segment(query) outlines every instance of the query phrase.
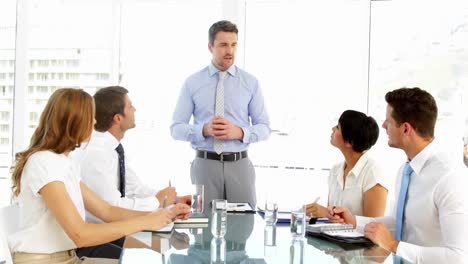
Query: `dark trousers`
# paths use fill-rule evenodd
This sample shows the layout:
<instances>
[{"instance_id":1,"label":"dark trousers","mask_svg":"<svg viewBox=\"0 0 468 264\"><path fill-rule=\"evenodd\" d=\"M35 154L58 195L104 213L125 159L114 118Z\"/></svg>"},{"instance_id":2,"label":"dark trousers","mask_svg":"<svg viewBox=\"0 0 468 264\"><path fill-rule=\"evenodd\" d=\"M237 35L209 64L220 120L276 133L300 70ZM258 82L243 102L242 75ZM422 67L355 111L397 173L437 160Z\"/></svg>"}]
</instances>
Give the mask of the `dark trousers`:
<instances>
[{"instance_id":1,"label":"dark trousers","mask_svg":"<svg viewBox=\"0 0 468 264\"><path fill-rule=\"evenodd\" d=\"M102 258L115 259L119 259L122 252L123 246L125 239L125 237L113 241L105 244L95 246L87 247L80 248L76 249L76 253L79 258L83 257L94 258Z\"/></svg>"}]
</instances>

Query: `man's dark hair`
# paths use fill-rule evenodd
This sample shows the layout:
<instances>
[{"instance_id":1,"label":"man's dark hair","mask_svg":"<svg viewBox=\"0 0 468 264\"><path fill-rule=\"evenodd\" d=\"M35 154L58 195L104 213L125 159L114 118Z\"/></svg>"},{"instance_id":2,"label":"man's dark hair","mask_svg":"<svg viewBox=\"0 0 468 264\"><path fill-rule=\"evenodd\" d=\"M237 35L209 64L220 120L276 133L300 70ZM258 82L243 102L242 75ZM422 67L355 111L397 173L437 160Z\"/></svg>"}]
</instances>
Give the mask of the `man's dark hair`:
<instances>
[{"instance_id":1,"label":"man's dark hair","mask_svg":"<svg viewBox=\"0 0 468 264\"><path fill-rule=\"evenodd\" d=\"M435 125L437 118L437 114L438 110L436 102L432 95L426 91L417 87L409 88L404 87L404 88L397 89L389 92L385 95L386 102L393 108L392 117L396 121L398 126L406 122L410 123L419 135L424 138L433 138Z\"/></svg>"},{"instance_id":2,"label":"man's dark hair","mask_svg":"<svg viewBox=\"0 0 468 264\"><path fill-rule=\"evenodd\" d=\"M343 112L338 121L340 125L342 134L343 140L351 144L354 151L358 152L362 152L371 148L376 142L378 138L379 134L379 127L374 118L368 116L364 113L352 110L347 110Z\"/></svg>"},{"instance_id":3,"label":"man's dark hair","mask_svg":"<svg viewBox=\"0 0 468 264\"><path fill-rule=\"evenodd\" d=\"M115 114L119 114L124 115L125 101L125 95L129 92L126 88L119 86L109 86L111 87L106 87L99 90L95 93L94 98L96 110L95 115L96 122L95 127L96 131L104 132L108 130L112 125L113 118Z\"/></svg>"},{"instance_id":4,"label":"man's dark hair","mask_svg":"<svg viewBox=\"0 0 468 264\"><path fill-rule=\"evenodd\" d=\"M209 32L209 42L212 46L214 43L214 41L218 32L230 32L238 34L238 30L236 25L233 23L229 21L226 20L222 20L215 23L210 27Z\"/></svg>"}]
</instances>

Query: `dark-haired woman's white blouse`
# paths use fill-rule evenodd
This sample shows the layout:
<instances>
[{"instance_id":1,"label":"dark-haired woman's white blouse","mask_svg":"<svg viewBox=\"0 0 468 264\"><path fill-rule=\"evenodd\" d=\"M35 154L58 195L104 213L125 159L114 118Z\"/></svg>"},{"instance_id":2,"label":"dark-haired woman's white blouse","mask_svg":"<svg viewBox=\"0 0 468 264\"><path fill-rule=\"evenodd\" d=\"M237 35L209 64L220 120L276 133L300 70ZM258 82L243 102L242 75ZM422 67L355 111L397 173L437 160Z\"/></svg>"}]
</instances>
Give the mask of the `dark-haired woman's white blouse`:
<instances>
[{"instance_id":1,"label":"dark-haired woman's white blouse","mask_svg":"<svg viewBox=\"0 0 468 264\"><path fill-rule=\"evenodd\" d=\"M328 200L328 205L346 207L355 215L363 215L363 203L364 193L378 184L379 184L388 189L385 178L383 169L381 167L374 159L370 158L368 152L365 152L358 161L354 167L349 173L346 178L345 187L343 183L344 163L343 161L333 166L330 172L328 180L329 191Z\"/></svg>"}]
</instances>

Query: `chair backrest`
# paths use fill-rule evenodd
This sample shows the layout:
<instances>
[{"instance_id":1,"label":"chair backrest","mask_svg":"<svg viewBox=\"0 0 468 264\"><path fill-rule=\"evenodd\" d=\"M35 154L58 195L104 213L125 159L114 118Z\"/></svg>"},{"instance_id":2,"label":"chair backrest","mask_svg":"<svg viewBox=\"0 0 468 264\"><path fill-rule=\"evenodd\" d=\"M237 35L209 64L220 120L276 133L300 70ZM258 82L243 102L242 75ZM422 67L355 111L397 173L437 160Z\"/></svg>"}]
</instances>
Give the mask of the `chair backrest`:
<instances>
[{"instance_id":1,"label":"chair backrest","mask_svg":"<svg viewBox=\"0 0 468 264\"><path fill-rule=\"evenodd\" d=\"M3 261L1 257L2 253L5 260L7 264L13 263L11 253L8 245L7 236L17 231L19 228L18 222L19 218L19 208L17 204L14 204L0 209L0 252L1 250L0 257L0 263ZM3 248L2 246L3 243Z\"/></svg>"}]
</instances>

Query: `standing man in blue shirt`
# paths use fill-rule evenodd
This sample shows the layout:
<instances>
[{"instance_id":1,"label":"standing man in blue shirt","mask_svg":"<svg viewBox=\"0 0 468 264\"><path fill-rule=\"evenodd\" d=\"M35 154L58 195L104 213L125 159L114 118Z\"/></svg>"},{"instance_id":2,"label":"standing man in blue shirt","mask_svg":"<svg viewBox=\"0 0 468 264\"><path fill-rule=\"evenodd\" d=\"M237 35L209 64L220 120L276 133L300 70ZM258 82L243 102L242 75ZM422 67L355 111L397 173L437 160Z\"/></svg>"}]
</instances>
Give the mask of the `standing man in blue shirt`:
<instances>
[{"instance_id":1,"label":"standing man in blue shirt","mask_svg":"<svg viewBox=\"0 0 468 264\"><path fill-rule=\"evenodd\" d=\"M247 154L248 144L269 138L270 132L269 119L258 81L255 77L234 65L237 46L237 36L238 30L235 24L224 20L215 23L210 27L208 48L212 54L212 61L208 66L188 77L183 86L173 116L171 128L171 134L174 139L191 142L192 148L196 150L196 157L191 166L191 179L193 184L203 184L205 189L205 205L209 203L214 199L226 199L230 202L248 202L252 205L256 206L255 171L253 165ZM193 115L193 124L188 123Z\"/></svg>"}]
</instances>

